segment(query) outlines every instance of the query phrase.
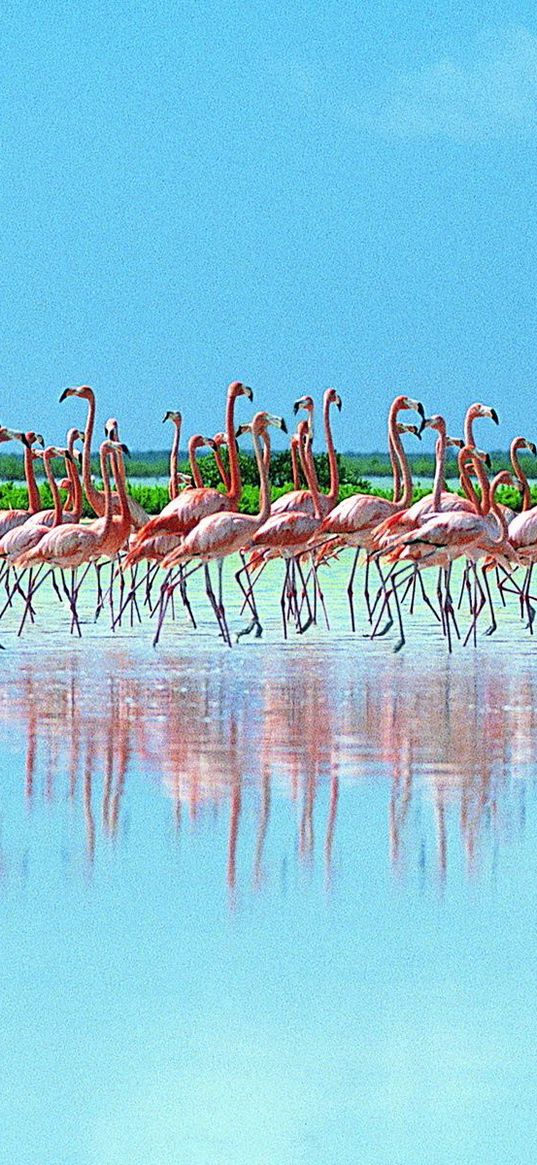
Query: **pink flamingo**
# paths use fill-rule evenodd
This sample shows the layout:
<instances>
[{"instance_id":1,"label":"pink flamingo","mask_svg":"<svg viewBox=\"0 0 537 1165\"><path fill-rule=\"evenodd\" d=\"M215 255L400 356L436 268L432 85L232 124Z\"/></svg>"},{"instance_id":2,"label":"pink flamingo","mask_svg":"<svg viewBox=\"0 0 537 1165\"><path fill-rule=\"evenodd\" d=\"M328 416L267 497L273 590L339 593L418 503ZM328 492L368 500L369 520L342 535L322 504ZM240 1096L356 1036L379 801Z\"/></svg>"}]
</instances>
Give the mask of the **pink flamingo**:
<instances>
[{"instance_id":1,"label":"pink flamingo","mask_svg":"<svg viewBox=\"0 0 537 1165\"><path fill-rule=\"evenodd\" d=\"M179 496L168 503L159 514L150 520L136 536L132 548L129 552L125 565L129 565L137 559L138 552L144 542L158 535L175 535L181 538L190 532L202 518L221 511L238 509L242 490L238 452L235 435L234 415L235 403L239 396L246 395L249 400L253 399L252 389L238 381L233 381L228 389L226 416L226 430L229 454L230 472L230 488L225 494L208 487L198 487L186 490Z\"/></svg>"},{"instance_id":2,"label":"pink flamingo","mask_svg":"<svg viewBox=\"0 0 537 1165\"><path fill-rule=\"evenodd\" d=\"M161 562L164 570L195 560L205 567L206 591L225 642L231 647L231 641L222 599L221 568L223 558L249 547L256 532L268 519L270 511L270 494L269 467L263 455L262 439L271 425L287 431L284 420L266 412L258 412L252 422L252 436L260 480L260 510L257 516L238 513L233 510L220 512L206 516L183 538L179 546ZM163 583L163 598L157 631L154 642L158 642L168 600L175 585ZM218 560L220 582L218 603L214 594L209 571L209 562ZM253 618L260 627L259 618L253 597L249 600Z\"/></svg>"},{"instance_id":3,"label":"pink flamingo","mask_svg":"<svg viewBox=\"0 0 537 1165\"><path fill-rule=\"evenodd\" d=\"M0 519L0 539L10 530L27 521L29 517L41 509L42 504L34 472L34 456L32 450L34 444L44 445L43 437L33 432L24 433L0 426L0 443L16 440L21 442L24 446L24 469L28 495L29 505L27 510L19 509L10 509L4 512Z\"/></svg>"},{"instance_id":4,"label":"pink flamingo","mask_svg":"<svg viewBox=\"0 0 537 1165\"><path fill-rule=\"evenodd\" d=\"M309 550L309 544L319 528L321 521L321 498L314 466L311 448L312 441L307 420L299 425L298 437L304 452L304 471L314 507L314 514L294 510L282 513L271 512L269 518L253 535L252 546L263 554L265 562L269 556L280 556L284 558L286 565L280 604L283 618L284 634L287 638L287 622L285 612L285 595L289 594L293 602L299 631L304 631L312 623L313 617L300 561L300 556ZM308 619L305 625L301 626L294 579L294 563L298 569L308 610ZM261 633L260 624L253 619L250 625L238 634L248 634L255 626L257 636ZM242 587L240 570L236 577ZM242 571L251 569L249 564Z\"/></svg>"},{"instance_id":5,"label":"pink flamingo","mask_svg":"<svg viewBox=\"0 0 537 1165\"><path fill-rule=\"evenodd\" d=\"M511 475L506 471L502 471L494 477L490 487L491 513L487 515L462 511L446 511L435 514L421 527L407 534L402 535L399 544L393 547L388 556L388 560L417 564L419 568L440 566L444 573L444 596L441 606L444 617L444 627L448 642L448 648L451 652L449 620L454 615L450 589L451 568L454 559L463 556L470 558L473 563L487 554L508 561L513 558L513 550L509 543L506 519L496 500L496 491L501 484L514 484ZM481 607L476 611L471 629L475 631L475 625L485 600L483 595ZM405 641L401 623L400 628L401 636L394 650L398 651ZM395 592L399 580L395 579L392 585Z\"/></svg>"},{"instance_id":6,"label":"pink flamingo","mask_svg":"<svg viewBox=\"0 0 537 1165\"><path fill-rule=\"evenodd\" d=\"M399 502L367 494L353 495L339 503L324 519L319 530L319 540L327 540L331 549L337 546L356 546L356 552L347 589L351 618L352 631L356 629L353 597L354 581L360 549L364 548L367 552L365 587L366 601L370 618L371 614L368 588L370 553L374 548L374 532L382 521L400 510L408 508L412 500L412 475L397 425L398 417L401 411L410 410L416 411L425 420L425 412L421 403L405 395L398 395L390 407L388 421L389 447L394 466L398 460L403 480L403 494ZM380 572L379 561L375 559L376 567Z\"/></svg>"},{"instance_id":7,"label":"pink flamingo","mask_svg":"<svg viewBox=\"0 0 537 1165\"><path fill-rule=\"evenodd\" d=\"M320 494L321 513L323 517L331 511L337 502L339 491L339 471L330 420L330 409L334 404L341 412L342 405L341 398L334 388L329 388L324 392L323 409L323 423L330 470L330 488L328 494ZM276 514L293 511L314 515L315 510L313 497L310 490L296 489L283 495L271 504L271 513ZM312 418L313 412L313 401L311 397L307 396L295 401L294 410L296 414L299 408L304 408L309 414L311 436L313 432Z\"/></svg>"},{"instance_id":8,"label":"pink flamingo","mask_svg":"<svg viewBox=\"0 0 537 1165\"><path fill-rule=\"evenodd\" d=\"M79 636L81 632L76 606L81 583L76 584L76 572L79 567L96 561L102 557L114 559L128 537L132 522L122 469L119 463L119 454L128 452L127 447L107 439L100 447L101 471L104 485L105 515L87 523L75 523L68 525L58 525L48 532L34 548L21 555L17 561L17 566L26 567L44 563L62 571L71 570L71 592L66 591L70 604L73 618L71 627L76 626ZM116 488L120 503L120 514L115 513L107 461L111 458Z\"/></svg>"}]
</instances>

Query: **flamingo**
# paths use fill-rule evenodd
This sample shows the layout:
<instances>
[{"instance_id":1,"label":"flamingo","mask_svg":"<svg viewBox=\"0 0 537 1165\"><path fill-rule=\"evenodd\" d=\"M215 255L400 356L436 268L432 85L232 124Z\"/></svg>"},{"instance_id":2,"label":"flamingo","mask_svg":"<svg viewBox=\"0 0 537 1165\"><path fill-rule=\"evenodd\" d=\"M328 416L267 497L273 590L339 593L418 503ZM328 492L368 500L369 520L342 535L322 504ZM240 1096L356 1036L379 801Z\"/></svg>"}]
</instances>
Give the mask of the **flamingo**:
<instances>
[{"instance_id":1,"label":"flamingo","mask_svg":"<svg viewBox=\"0 0 537 1165\"><path fill-rule=\"evenodd\" d=\"M405 395L398 395L390 406L388 421L389 445L394 466L399 460L403 482L403 492L400 502L395 502L375 495L363 494L353 495L339 503L324 519L319 528L319 540L326 540L332 550L336 546L352 546L357 548L347 588L352 630L356 630L353 593L354 580L360 549L365 548L367 552L365 585L366 601L370 613L368 588L369 566L369 552L375 548L373 533L385 518L409 506L412 499L412 475L397 425L399 413L408 410L417 411L423 420L425 416L423 405L418 401ZM378 560L374 559L379 571Z\"/></svg>"},{"instance_id":2,"label":"flamingo","mask_svg":"<svg viewBox=\"0 0 537 1165\"><path fill-rule=\"evenodd\" d=\"M287 431L284 419L263 411L255 414L251 429L260 480L260 509L257 515L244 515L231 510L215 513L202 518L198 523L182 540L179 547L166 556L162 563L164 570L196 559L205 566L206 591L225 642L232 646L220 589L218 604L212 586L208 564L215 559L221 563L224 557L249 547L256 532L268 519L270 512L270 495L269 466L263 455L262 439L270 425ZM168 599L175 584L168 585L163 583L163 600L155 644L158 640ZM251 596L250 603L253 619L260 626L255 602Z\"/></svg>"},{"instance_id":3,"label":"flamingo","mask_svg":"<svg viewBox=\"0 0 537 1165\"><path fill-rule=\"evenodd\" d=\"M285 594L290 592L293 596L299 631L306 630L313 618L307 594L307 589L299 559L299 556L309 549L309 544L319 528L321 520L321 497L314 466L311 448L312 441L308 421L302 421L299 426L298 438L304 451L304 471L314 507L314 514L294 510L282 513L271 512L269 518L253 535L252 546L262 553L265 562L269 556L280 556L284 558L286 565L280 604L283 618L284 634L287 638L287 622L285 612ZM306 626L300 626L299 612L296 600L293 566L295 562L300 575L308 608L309 616ZM260 632L260 624L253 619L251 625L238 634L248 634L255 626L257 636ZM236 577L240 584L241 570ZM242 569L250 569L250 562L247 567Z\"/></svg>"},{"instance_id":4,"label":"flamingo","mask_svg":"<svg viewBox=\"0 0 537 1165\"><path fill-rule=\"evenodd\" d=\"M134 561L144 542L162 534L182 537L190 532L202 518L221 511L238 509L242 488L234 422L235 402L239 396L246 395L250 401L254 397L250 387L236 380L229 385L227 398L226 419L226 431L228 444L230 468L230 486L226 493L207 487L198 487L186 490L176 498L171 500L163 509L160 514L151 519L136 535L132 548L127 556L125 565L129 565Z\"/></svg>"},{"instance_id":5,"label":"flamingo","mask_svg":"<svg viewBox=\"0 0 537 1165\"><path fill-rule=\"evenodd\" d=\"M21 442L24 446L24 466L25 476L28 493L29 506L27 510L21 509L10 509L4 512L0 520L0 539L10 530L27 521L30 516L42 508L42 504L34 472L32 446L36 444L44 445L43 437L33 432L24 433L0 426L0 443L16 440Z\"/></svg>"},{"instance_id":6,"label":"flamingo","mask_svg":"<svg viewBox=\"0 0 537 1165\"><path fill-rule=\"evenodd\" d=\"M328 494L320 494L321 513L323 517L331 511L337 502L339 491L339 472L336 453L332 434L330 418L330 409L334 404L341 412L342 405L341 398L334 388L329 388L324 392L323 407L323 420L325 437L330 469L330 488ZM295 510L303 513L307 512L313 516L315 511L314 501L310 490L296 489L283 495L271 504L271 513L278 514ZM313 434L312 418L313 410L313 400L310 396L299 398L295 403L294 408L295 414L301 407L307 410L310 420L310 433Z\"/></svg>"},{"instance_id":7,"label":"flamingo","mask_svg":"<svg viewBox=\"0 0 537 1165\"><path fill-rule=\"evenodd\" d=\"M100 445L101 471L104 485L105 515L88 523L75 523L68 525L57 525L45 535L34 548L23 553L16 561L16 565L25 567L44 562L63 571L71 569L71 590L68 595L73 617L72 623L81 635L76 606L80 585L76 586L75 572L81 565L92 563L102 557L114 559L127 539L132 522L124 480L124 474L119 458L120 453L129 453L126 446L108 439ZM108 459L111 459L117 493L120 501L120 514L115 513L108 466Z\"/></svg>"},{"instance_id":8,"label":"flamingo","mask_svg":"<svg viewBox=\"0 0 537 1165\"><path fill-rule=\"evenodd\" d=\"M418 568L440 566L444 573L443 622L448 641L448 650L451 651L451 639L448 619L454 615L450 589L450 576L453 559L464 556L475 562L487 554L505 560L513 559L513 550L508 541L506 518L496 500L496 491L501 484L514 484L511 475L506 471L501 471L494 478L490 488L491 508L490 515L454 510L436 513L422 526L415 530L403 535L387 556L388 560L417 564ZM401 628L401 636L394 649L398 651L404 645L405 639ZM474 616L473 631L484 602L483 595L483 603ZM395 579L392 585L396 588L400 580Z\"/></svg>"}]
</instances>

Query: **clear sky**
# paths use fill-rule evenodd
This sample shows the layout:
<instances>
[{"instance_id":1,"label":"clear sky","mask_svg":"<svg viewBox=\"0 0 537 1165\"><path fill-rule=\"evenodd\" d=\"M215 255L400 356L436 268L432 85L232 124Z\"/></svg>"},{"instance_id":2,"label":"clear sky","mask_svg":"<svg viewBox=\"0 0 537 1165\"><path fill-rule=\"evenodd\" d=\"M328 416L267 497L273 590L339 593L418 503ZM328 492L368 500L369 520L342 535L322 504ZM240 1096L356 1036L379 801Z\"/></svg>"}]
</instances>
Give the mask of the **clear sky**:
<instances>
[{"instance_id":1,"label":"clear sky","mask_svg":"<svg viewBox=\"0 0 537 1165\"><path fill-rule=\"evenodd\" d=\"M451 431L459 432L465 405L478 398L497 407L504 424L489 440L504 446L516 430L537 440L536 268L537 20L534 3L342 2L267 4L209 0L199 3L48 3L7 5L2 14L2 300L0 417L5 424L38 427L51 441L86 411L79 402L56 404L63 386L88 382L97 392L100 420L115 412L132 449L164 446L163 411L182 408L186 434L220 428L226 383L237 376L253 385L256 404L290 415L294 396L335 385L344 399L344 412L333 423L340 449L384 447L386 407L396 390L420 396L429 411L446 410ZM241 401L240 420L250 413Z\"/></svg>"}]
</instances>

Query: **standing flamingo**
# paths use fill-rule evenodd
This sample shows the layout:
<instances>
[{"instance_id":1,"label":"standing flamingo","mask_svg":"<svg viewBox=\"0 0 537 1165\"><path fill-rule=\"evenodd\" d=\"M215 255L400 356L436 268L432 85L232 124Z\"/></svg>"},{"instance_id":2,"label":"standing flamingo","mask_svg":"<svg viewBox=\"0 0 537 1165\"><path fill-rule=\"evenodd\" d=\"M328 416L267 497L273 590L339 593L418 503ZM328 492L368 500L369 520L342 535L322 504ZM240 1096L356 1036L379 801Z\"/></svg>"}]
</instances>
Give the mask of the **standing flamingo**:
<instances>
[{"instance_id":1,"label":"standing flamingo","mask_svg":"<svg viewBox=\"0 0 537 1165\"><path fill-rule=\"evenodd\" d=\"M425 413L422 403L404 395L399 395L393 401L389 411L388 425L390 455L399 461L403 482L403 494L399 502L368 494L353 495L339 503L324 519L319 530L319 538L328 541L330 546L352 546L357 548L347 588L352 630L356 630L353 595L354 581L360 549L365 548L367 552L365 586L366 602L370 613L368 586L369 570L369 552L374 550L374 532L380 523L389 516L409 506L412 500L412 474L397 425L398 417L401 411L414 410L424 419ZM376 559L377 570L381 570Z\"/></svg>"},{"instance_id":2,"label":"standing flamingo","mask_svg":"<svg viewBox=\"0 0 537 1165\"><path fill-rule=\"evenodd\" d=\"M334 388L329 388L324 392L323 409L323 423L330 470L330 486L328 494L321 494L320 506L323 517L331 511L337 502L339 491L339 471L330 420L330 409L334 404L341 412L342 405L341 398ZM272 503L271 512L275 514L296 510L302 513L306 512L314 515L314 501L310 490L295 489L283 495ZM310 420L310 433L313 433L312 420L313 402L311 397L301 397L294 405L294 412L303 407L308 412Z\"/></svg>"},{"instance_id":3,"label":"standing flamingo","mask_svg":"<svg viewBox=\"0 0 537 1165\"><path fill-rule=\"evenodd\" d=\"M217 603L210 578L209 563L214 560L222 561L225 557L249 547L256 532L268 519L270 512L270 494L269 467L263 456L262 439L269 425L275 426L287 432L285 421L266 412L258 412L252 422L252 436L260 480L260 510L256 516L227 511L212 514L202 519L182 540L180 546L163 560L162 567L167 569L195 559L205 566L206 591L225 642L232 646L220 590L219 602ZM157 643L166 608L166 601L173 587L163 584L163 603L155 641ZM251 605L253 617L259 625L259 619L253 599Z\"/></svg>"}]
</instances>

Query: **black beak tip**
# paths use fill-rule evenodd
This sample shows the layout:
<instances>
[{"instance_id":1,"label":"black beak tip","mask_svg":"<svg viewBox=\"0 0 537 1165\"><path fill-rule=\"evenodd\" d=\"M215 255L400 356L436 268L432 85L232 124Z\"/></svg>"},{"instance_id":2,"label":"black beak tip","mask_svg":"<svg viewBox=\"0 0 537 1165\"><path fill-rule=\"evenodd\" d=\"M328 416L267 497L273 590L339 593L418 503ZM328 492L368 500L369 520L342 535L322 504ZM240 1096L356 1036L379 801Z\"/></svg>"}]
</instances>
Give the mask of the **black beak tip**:
<instances>
[{"instance_id":1,"label":"black beak tip","mask_svg":"<svg viewBox=\"0 0 537 1165\"><path fill-rule=\"evenodd\" d=\"M499 418L497 413L495 409L491 409L491 417L492 421L498 425L499 425Z\"/></svg>"},{"instance_id":2,"label":"black beak tip","mask_svg":"<svg viewBox=\"0 0 537 1165\"><path fill-rule=\"evenodd\" d=\"M59 398L59 403L62 403L67 397L69 393L69 389L64 389Z\"/></svg>"},{"instance_id":3,"label":"black beak tip","mask_svg":"<svg viewBox=\"0 0 537 1165\"><path fill-rule=\"evenodd\" d=\"M424 421L426 418L426 416L423 404L420 402L418 402L418 408L417 410L419 414L422 418Z\"/></svg>"},{"instance_id":4,"label":"black beak tip","mask_svg":"<svg viewBox=\"0 0 537 1165\"><path fill-rule=\"evenodd\" d=\"M253 395L254 397L253 391L251 387L247 385L244 386L245 391L245 395L247 396L250 401L253 401Z\"/></svg>"},{"instance_id":5,"label":"black beak tip","mask_svg":"<svg viewBox=\"0 0 537 1165\"><path fill-rule=\"evenodd\" d=\"M416 435L421 439L421 436L423 431L426 426L426 419L427 418L423 417L420 425L417 431Z\"/></svg>"},{"instance_id":6,"label":"black beak tip","mask_svg":"<svg viewBox=\"0 0 537 1165\"><path fill-rule=\"evenodd\" d=\"M31 444L29 440L27 438L23 433L22 438L22 442L25 447L29 449L31 448Z\"/></svg>"},{"instance_id":7,"label":"black beak tip","mask_svg":"<svg viewBox=\"0 0 537 1165\"><path fill-rule=\"evenodd\" d=\"M490 469L492 465L490 454L487 453L485 460L486 467Z\"/></svg>"},{"instance_id":8,"label":"black beak tip","mask_svg":"<svg viewBox=\"0 0 537 1165\"><path fill-rule=\"evenodd\" d=\"M121 443L121 450L125 456L130 458L131 454L129 449L126 444Z\"/></svg>"},{"instance_id":9,"label":"black beak tip","mask_svg":"<svg viewBox=\"0 0 537 1165\"><path fill-rule=\"evenodd\" d=\"M288 434L288 429L285 421L283 417L281 420L281 427L283 432L287 434Z\"/></svg>"},{"instance_id":10,"label":"black beak tip","mask_svg":"<svg viewBox=\"0 0 537 1165\"><path fill-rule=\"evenodd\" d=\"M295 416L298 413L299 409L300 406L298 401L295 401L293 407L293 412Z\"/></svg>"}]
</instances>

